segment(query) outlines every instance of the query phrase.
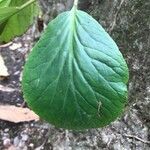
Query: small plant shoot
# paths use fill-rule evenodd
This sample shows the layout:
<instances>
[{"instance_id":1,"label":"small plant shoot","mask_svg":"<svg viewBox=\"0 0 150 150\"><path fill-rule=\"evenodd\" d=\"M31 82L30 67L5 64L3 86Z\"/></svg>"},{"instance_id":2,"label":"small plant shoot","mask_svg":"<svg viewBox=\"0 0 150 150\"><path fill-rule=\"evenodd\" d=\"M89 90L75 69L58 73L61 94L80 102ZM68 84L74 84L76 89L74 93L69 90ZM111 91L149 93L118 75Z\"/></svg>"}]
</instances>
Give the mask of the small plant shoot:
<instances>
[{"instance_id":1,"label":"small plant shoot","mask_svg":"<svg viewBox=\"0 0 150 150\"><path fill-rule=\"evenodd\" d=\"M120 116L127 102L127 87L126 85L128 81L128 67L122 55L114 41L98 22L85 12L78 10L77 5L78 1L75 0L73 8L69 11L63 13L49 23L39 42L35 45L29 56L24 68L22 86L24 97L30 108L38 114L42 118L57 127L68 129L80 130L84 129L104 127L112 122L119 116Z\"/></svg>"}]
</instances>

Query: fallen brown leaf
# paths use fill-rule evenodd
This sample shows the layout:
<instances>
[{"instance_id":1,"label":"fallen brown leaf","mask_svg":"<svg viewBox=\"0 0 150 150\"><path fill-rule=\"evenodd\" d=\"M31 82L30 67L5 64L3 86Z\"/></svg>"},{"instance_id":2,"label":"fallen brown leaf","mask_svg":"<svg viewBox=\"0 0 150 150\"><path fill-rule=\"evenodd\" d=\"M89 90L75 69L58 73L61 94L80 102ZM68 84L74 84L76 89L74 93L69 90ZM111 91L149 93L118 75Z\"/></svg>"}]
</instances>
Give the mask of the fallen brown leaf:
<instances>
[{"instance_id":1,"label":"fallen brown leaf","mask_svg":"<svg viewBox=\"0 0 150 150\"><path fill-rule=\"evenodd\" d=\"M17 150L17 148L16 147L12 145L13 146L11 146L7 149L4 150Z\"/></svg>"},{"instance_id":2,"label":"fallen brown leaf","mask_svg":"<svg viewBox=\"0 0 150 150\"><path fill-rule=\"evenodd\" d=\"M39 120L39 116L37 116L34 112L27 108L15 107L17 106L9 105L0 105L0 119L3 120L15 123L26 122L36 120L34 121L38 121Z\"/></svg>"},{"instance_id":3,"label":"fallen brown leaf","mask_svg":"<svg viewBox=\"0 0 150 150\"><path fill-rule=\"evenodd\" d=\"M5 65L4 61L2 56L0 54L0 80L4 78L5 77L9 76L9 74L6 66Z\"/></svg>"}]
</instances>

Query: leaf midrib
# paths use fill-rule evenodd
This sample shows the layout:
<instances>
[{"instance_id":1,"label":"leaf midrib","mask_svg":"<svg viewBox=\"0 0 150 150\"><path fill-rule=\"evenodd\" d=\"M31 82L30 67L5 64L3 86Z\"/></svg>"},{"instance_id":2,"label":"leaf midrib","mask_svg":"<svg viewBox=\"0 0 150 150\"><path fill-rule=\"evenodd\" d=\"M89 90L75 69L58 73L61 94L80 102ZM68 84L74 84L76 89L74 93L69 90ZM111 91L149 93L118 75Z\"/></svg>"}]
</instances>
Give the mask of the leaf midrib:
<instances>
[{"instance_id":1,"label":"leaf midrib","mask_svg":"<svg viewBox=\"0 0 150 150\"><path fill-rule=\"evenodd\" d=\"M74 49L74 34L76 31L76 25L75 21L76 23L76 18L77 8L74 6L70 12L70 18L71 16L70 20L71 19L70 27L71 25L70 30L70 41L71 53L73 59L74 56L74 51L73 53Z\"/></svg>"}]
</instances>

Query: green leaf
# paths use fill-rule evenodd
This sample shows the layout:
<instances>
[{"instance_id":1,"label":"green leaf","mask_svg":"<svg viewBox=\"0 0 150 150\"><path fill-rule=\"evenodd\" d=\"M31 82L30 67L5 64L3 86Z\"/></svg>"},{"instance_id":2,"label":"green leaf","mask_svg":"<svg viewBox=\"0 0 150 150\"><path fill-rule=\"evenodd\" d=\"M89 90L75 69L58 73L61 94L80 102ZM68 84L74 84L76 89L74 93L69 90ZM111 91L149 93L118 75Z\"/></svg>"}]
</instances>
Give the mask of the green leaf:
<instances>
[{"instance_id":1,"label":"green leaf","mask_svg":"<svg viewBox=\"0 0 150 150\"><path fill-rule=\"evenodd\" d=\"M0 10L0 43L5 42L7 42L14 38L14 37L22 35L28 28L33 22L34 18L37 14L38 10L38 6L36 2L33 3L33 0L27 1L29 0L21 0L23 1L17 0L12 0L9 5L10 6L5 7L1 7Z\"/></svg>"},{"instance_id":2,"label":"green leaf","mask_svg":"<svg viewBox=\"0 0 150 150\"><path fill-rule=\"evenodd\" d=\"M1 24L5 21L10 17L14 15L15 13L19 11L19 8L13 7L2 7L4 8L0 8L0 24Z\"/></svg>"},{"instance_id":3,"label":"green leaf","mask_svg":"<svg viewBox=\"0 0 150 150\"><path fill-rule=\"evenodd\" d=\"M4 7L9 6L9 5L11 1L12 0L0 0L0 7Z\"/></svg>"},{"instance_id":4,"label":"green leaf","mask_svg":"<svg viewBox=\"0 0 150 150\"><path fill-rule=\"evenodd\" d=\"M73 8L72 10L61 14L49 24L42 37L33 49L24 68L22 85L24 96L29 106L42 118L55 125L55 126L70 129L82 129L103 127L116 119L122 112L127 101L127 89L126 84L128 80L128 69L125 61L117 46L110 36L106 32L99 23L86 13Z\"/></svg>"}]
</instances>

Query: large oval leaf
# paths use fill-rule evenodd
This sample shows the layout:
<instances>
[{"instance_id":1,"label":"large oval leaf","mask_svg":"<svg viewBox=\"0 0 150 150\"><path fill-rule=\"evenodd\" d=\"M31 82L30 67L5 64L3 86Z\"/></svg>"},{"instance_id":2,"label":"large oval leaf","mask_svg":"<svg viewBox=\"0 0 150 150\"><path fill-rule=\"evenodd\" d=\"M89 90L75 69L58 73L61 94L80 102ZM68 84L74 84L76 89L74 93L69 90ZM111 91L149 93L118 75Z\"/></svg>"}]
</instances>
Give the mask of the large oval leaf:
<instances>
[{"instance_id":1,"label":"large oval leaf","mask_svg":"<svg viewBox=\"0 0 150 150\"><path fill-rule=\"evenodd\" d=\"M71 11L63 13L50 23L42 37L33 49L25 66L23 74L23 80L22 85L25 98L30 107L40 116L44 119L58 127L73 129L81 129L102 127L113 121L122 111L127 100L127 89L126 84L128 80L128 69L126 64L114 41L112 39L105 31L100 24L85 12L77 10L74 7Z\"/></svg>"}]
</instances>

